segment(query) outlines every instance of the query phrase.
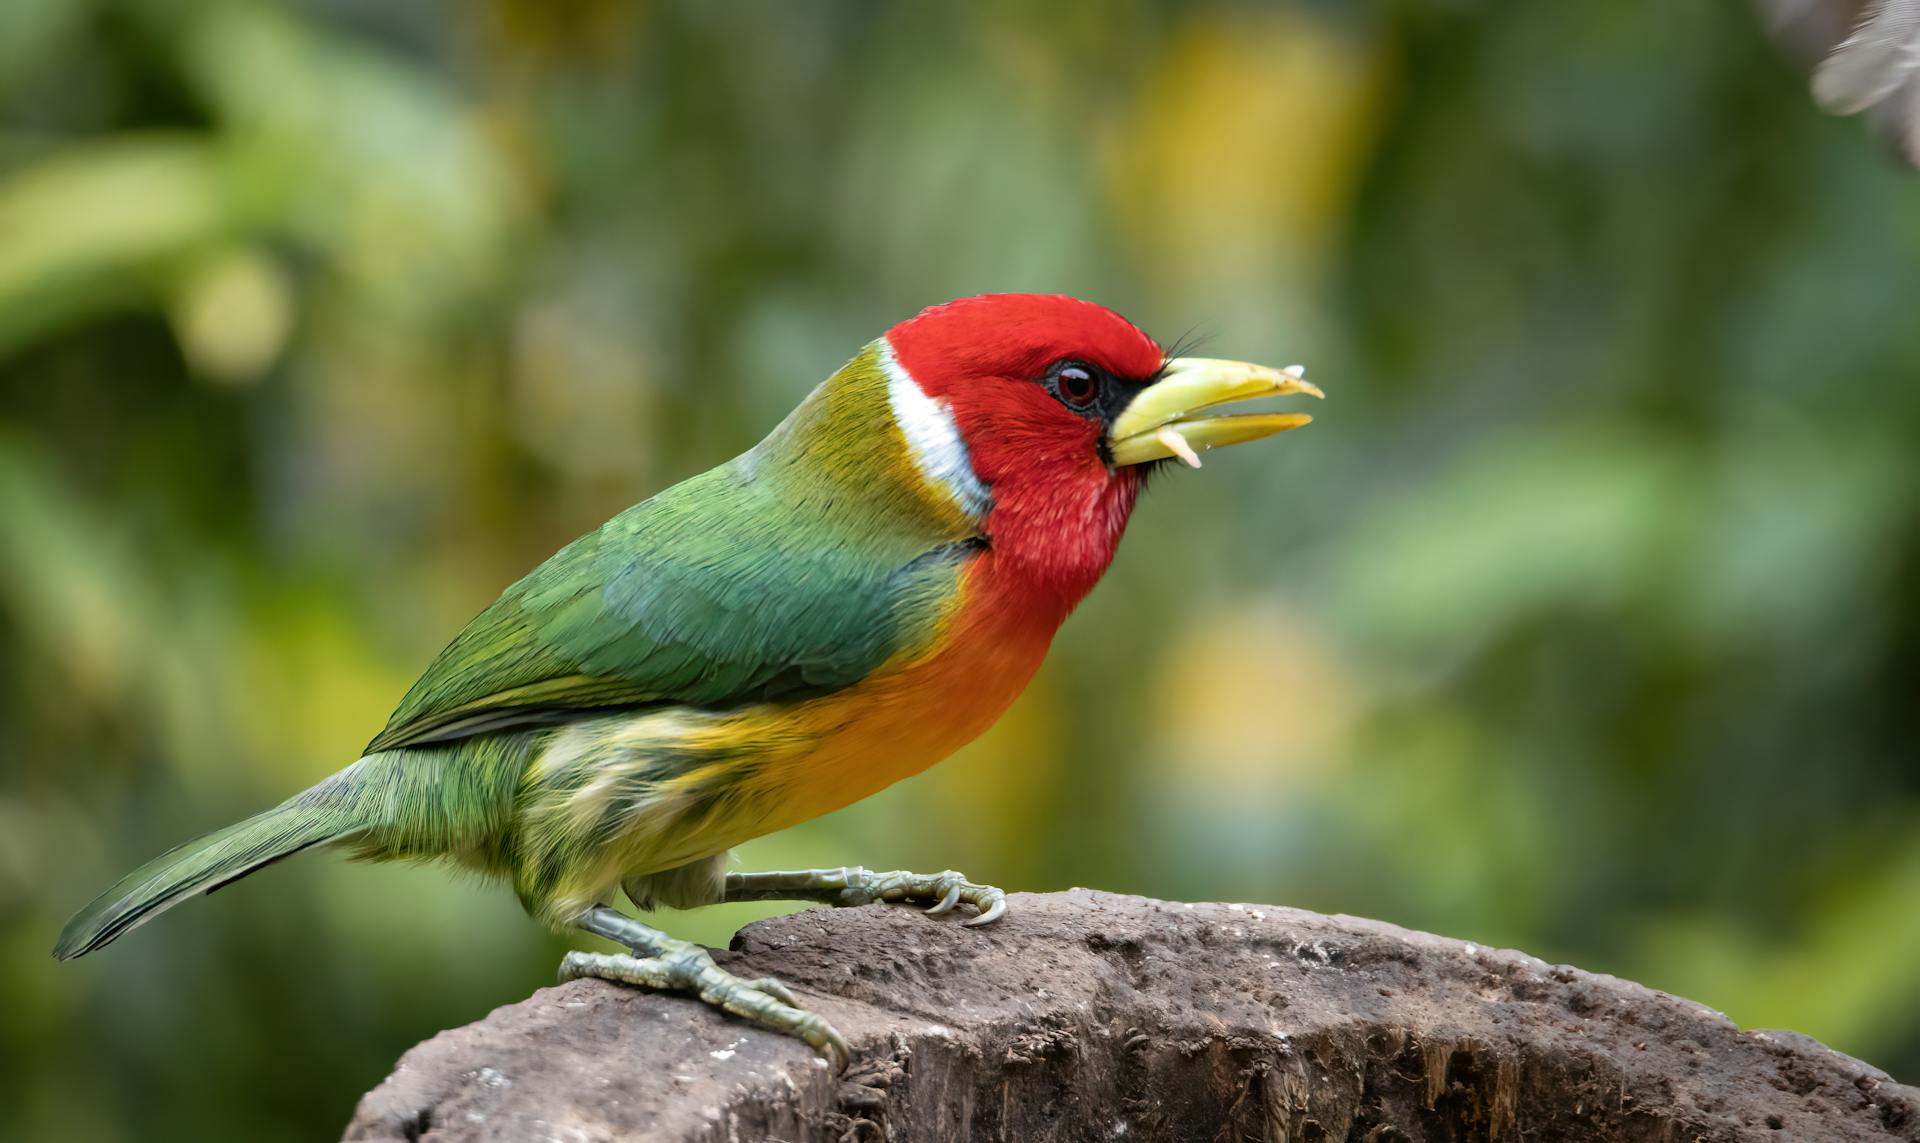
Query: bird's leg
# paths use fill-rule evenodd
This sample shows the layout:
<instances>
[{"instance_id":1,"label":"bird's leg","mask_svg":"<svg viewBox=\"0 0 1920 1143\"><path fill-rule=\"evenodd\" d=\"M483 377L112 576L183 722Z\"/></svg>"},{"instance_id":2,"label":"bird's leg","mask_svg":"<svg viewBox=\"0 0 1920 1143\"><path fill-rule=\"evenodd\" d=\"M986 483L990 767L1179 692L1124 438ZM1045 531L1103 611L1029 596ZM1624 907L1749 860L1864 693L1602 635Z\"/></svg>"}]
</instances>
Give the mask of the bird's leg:
<instances>
[{"instance_id":1,"label":"bird's leg","mask_svg":"<svg viewBox=\"0 0 1920 1143\"><path fill-rule=\"evenodd\" d=\"M1005 893L996 887L972 883L953 870L928 875L902 871L879 872L857 867L727 874L724 883L724 901L807 900L838 906L857 906L879 901L931 901L930 913L944 913L962 902L973 906L978 914L963 924L975 926L993 923L1006 913Z\"/></svg>"},{"instance_id":2,"label":"bird's leg","mask_svg":"<svg viewBox=\"0 0 1920 1143\"><path fill-rule=\"evenodd\" d=\"M590 976L647 988L695 993L701 1000L768 1029L798 1038L831 1057L837 1071L845 1069L850 1053L845 1040L823 1017L803 1009L788 987L773 978L743 979L718 968L707 949L688 941L676 939L605 906L590 909L576 924L583 930L627 947L633 955L569 951L560 965L560 981Z\"/></svg>"}]
</instances>

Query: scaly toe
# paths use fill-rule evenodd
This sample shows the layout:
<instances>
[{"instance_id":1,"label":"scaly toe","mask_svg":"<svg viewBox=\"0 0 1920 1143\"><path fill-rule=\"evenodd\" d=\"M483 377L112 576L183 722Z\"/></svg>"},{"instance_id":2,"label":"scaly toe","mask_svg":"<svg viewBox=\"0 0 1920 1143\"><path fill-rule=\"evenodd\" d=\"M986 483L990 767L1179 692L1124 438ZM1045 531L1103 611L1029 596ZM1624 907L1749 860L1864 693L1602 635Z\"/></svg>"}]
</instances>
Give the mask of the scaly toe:
<instances>
[{"instance_id":1,"label":"scaly toe","mask_svg":"<svg viewBox=\"0 0 1920 1143\"><path fill-rule=\"evenodd\" d=\"M737 994L732 1003L724 1006L770 1029L799 1039L828 1056L836 1073L844 1071L851 1057L850 1047L838 1031L823 1017L800 1006L785 985L775 981L770 989L765 981L745 982L746 989L759 994L756 998ZM742 1011L742 1006L752 1009L750 1013Z\"/></svg>"},{"instance_id":2,"label":"scaly toe","mask_svg":"<svg viewBox=\"0 0 1920 1143\"><path fill-rule=\"evenodd\" d=\"M746 982L749 988L771 996L788 1006L797 1009L804 1008L789 988L782 981L772 977L763 977Z\"/></svg>"}]
</instances>

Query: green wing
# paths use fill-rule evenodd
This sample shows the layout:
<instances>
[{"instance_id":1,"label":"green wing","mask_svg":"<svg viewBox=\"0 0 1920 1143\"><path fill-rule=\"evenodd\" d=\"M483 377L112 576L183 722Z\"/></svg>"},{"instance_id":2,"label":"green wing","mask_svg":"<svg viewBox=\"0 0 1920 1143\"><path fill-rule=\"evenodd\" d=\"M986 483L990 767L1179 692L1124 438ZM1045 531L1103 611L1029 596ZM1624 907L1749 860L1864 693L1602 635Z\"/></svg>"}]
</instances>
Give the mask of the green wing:
<instances>
[{"instance_id":1,"label":"green wing","mask_svg":"<svg viewBox=\"0 0 1920 1143\"><path fill-rule=\"evenodd\" d=\"M789 482L755 478L752 453L634 506L565 548L505 592L443 651L410 690L367 752L440 741L512 727L567 720L585 710L669 702L712 708L823 693L858 682L899 650L931 638L934 623L976 541L947 537L856 496L793 497Z\"/></svg>"}]
</instances>

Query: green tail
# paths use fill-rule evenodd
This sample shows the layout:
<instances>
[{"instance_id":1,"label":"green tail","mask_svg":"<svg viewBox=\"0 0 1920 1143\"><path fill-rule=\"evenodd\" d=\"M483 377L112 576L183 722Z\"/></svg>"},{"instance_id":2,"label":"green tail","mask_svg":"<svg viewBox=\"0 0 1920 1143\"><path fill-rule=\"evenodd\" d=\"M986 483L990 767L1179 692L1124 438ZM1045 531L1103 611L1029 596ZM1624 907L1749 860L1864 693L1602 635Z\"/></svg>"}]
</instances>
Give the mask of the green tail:
<instances>
[{"instance_id":1,"label":"green tail","mask_svg":"<svg viewBox=\"0 0 1920 1143\"><path fill-rule=\"evenodd\" d=\"M347 838L370 824L360 810L368 803L364 768L370 758L335 775L273 809L174 848L118 881L74 916L64 928L54 949L56 959L68 960L101 947L190 896L214 890L266 865L310 847Z\"/></svg>"}]
</instances>

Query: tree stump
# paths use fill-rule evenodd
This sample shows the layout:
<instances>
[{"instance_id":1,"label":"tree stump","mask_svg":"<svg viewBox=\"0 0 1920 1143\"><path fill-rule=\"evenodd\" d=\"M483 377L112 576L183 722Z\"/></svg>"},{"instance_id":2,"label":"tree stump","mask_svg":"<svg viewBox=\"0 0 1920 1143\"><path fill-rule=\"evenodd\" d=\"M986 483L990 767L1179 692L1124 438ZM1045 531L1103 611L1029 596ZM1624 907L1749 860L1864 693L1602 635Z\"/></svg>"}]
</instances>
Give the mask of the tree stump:
<instances>
[{"instance_id":1,"label":"tree stump","mask_svg":"<svg viewBox=\"0 0 1920 1143\"><path fill-rule=\"evenodd\" d=\"M977 930L903 906L811 910L748 925L719 960L736 974L778 976L847 1035L856 1057L842 1077L800 1043L752 1028L689 999L585 980L550 989L416 1046L361 1104L346 1136L355 1140L782 1141L1056 1140L1920 1140L1920 1091L1794 1032L1743 1032L1718 1012L1629 982L1372 921L1267 906L1175 903L1077 890L1012 896L1003 922Z\"/></svg>"}]
</instances>

